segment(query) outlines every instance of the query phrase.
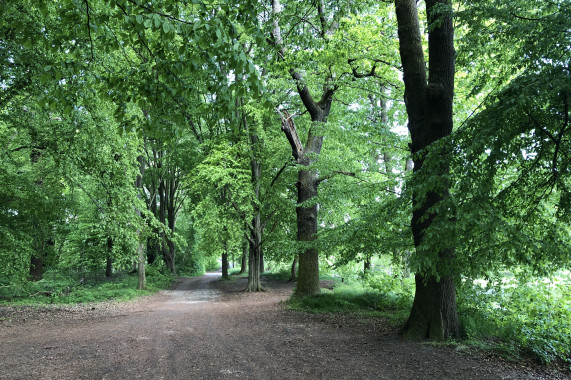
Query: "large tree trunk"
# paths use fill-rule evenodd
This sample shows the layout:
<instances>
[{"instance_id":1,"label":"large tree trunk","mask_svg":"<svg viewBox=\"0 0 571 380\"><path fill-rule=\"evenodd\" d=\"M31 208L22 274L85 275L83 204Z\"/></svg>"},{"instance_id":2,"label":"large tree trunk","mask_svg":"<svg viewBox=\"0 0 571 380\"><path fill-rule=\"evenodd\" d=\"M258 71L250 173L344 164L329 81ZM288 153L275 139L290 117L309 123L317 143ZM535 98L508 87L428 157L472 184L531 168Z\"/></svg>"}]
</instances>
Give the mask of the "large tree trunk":
<instances>
[{"instance_id":1,"label":"large tree trunk","mask_svg":"<svg viewBox=\"0 0 571 380\"><path fill-rule=\"evenodd\" d=\"M303 202L309 201L316 195L319 182L317 172L313 169L299 171L297 184L298 192L298 204L296 208L297 222L297 239L303 248L299 254L299 269L298 280L295 295L300 296L312 295L320 293L319 280L319 258L317 249L311 243L316 239L317 225L317 205L301 206ZM319 101L315 101L304 82L301 74L292 68L290 72L291 77L295 82L299 96L313 123L326 123L329 115L334 94L337 88L331 85L331 77L326 73L323 78L324 82L323 90ZM319 134L315 135L313 127L310 130L304 147L295 128L295 124L291 116L285 110L280 113L282 121L282 128L292 148L292 154L298 164L308 168L318 157L323 143L323 136ZM275 43L279 50L282 57L286 54L278 20L281 7L279 0L272 0L272 8L273 22L272 35ZM325 20L323 3L319 4L318 11L321 19ZM323 37L328 33L323 20L321 35Z\"/></svg>"},{"instance_id":2,"label":"large tree trunk","mask_svg":"<svg viewBox=\"0 0 571 380\"><path fill-rule=\"evenodd\" d=\"M395 0L401 56L405 86L405 100L409 121L409 129L412 141L411 147L414 163L414 171L417 175L422 170L442 177L440 188L423 194L413 188L413 213L411 223L417 254L422 254L421 247L425 232L430 226L435 217L434 212L426 216L427 211L448 195L448 185L446 180L449 164L445 155L438 164L423 168L427 148L436 141L452 133L452 106L454 82L454 68L455 54L453 44L453 28L451 15L439 13L437 23L434 5L450 3L448 0L426 0L429 23L435 23L429 29L429 79L427 83L416 0ZM437 340L444 340L459 333L459 323L457 314L453 268L454 254L453 247L438 251L438 260L435 264L440 277L438 281L434 276L427 277L420 273L416 274L416 293L410 315L403 329L405 336L416 339L428 337Z\"/></svg>"},{"instance_id":3,"label":"large tree trunk","mask_svg":"<svg viewBox=\"0 0 571 380\"><path fill-rule=\"evenodd\" d=\"M248 292L256 292L264 290L261 283L260 272L261 240L261 235L260 230L254 230L251 234L251 239L250 244L248 266L248 282L246 290ZM254 218L253 223L251 223L255 226L259 224L260 217L258 213ZM256 223L255 219L258 219L258 223Z\"/></svg>"},{"instance_id":4,"label":"large tree trunk","mask_svg":"<svg viewBox=\"0 0 571 380\"><path fill-rule=\"evenodd\" d=\"M319 279L319 263L318 250L314 247L309 246L302 251L299 255L299 270L297 284L295 292L295 296L302 296L318 294L320 292ZM297 220L297 238L298 242L309 243L316 239L317 227L317 204L306 207L297 206L296 210ZM298 205L309 200L317 195L317 177L314 171L305 170L298 173Z\"/></svg>"}]
</instances>

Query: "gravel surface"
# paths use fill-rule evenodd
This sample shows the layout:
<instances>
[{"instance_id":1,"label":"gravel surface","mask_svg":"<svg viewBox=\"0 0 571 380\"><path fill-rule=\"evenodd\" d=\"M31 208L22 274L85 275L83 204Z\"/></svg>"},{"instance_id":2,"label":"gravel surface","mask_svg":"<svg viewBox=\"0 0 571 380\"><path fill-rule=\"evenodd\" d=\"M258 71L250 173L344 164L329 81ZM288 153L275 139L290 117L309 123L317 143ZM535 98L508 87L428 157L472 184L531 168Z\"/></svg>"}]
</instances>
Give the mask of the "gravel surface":
<instances>
[{"instance_id":1,"label":"gravel surface","mask_svg":"<svg viewBox=\"0 0 571 380\"><path fill-rule=\"evenodd\" d=\"M0 307L0 379L329 379L568 379L570 374L553 373L541 368L531 368L501 362L497 359L474 355L454 347L441 347L402 341L384 321L379 319L363 320L351 314L316 315L284 309L283 302L291 293L291 283L264 282L270 290L262 293L245 293L246 279L240 278L230 281L220 281L220 273L208 273L200 278L181 279L174 288L133 302L51 307Z\"/></svg>"}]
</instances>

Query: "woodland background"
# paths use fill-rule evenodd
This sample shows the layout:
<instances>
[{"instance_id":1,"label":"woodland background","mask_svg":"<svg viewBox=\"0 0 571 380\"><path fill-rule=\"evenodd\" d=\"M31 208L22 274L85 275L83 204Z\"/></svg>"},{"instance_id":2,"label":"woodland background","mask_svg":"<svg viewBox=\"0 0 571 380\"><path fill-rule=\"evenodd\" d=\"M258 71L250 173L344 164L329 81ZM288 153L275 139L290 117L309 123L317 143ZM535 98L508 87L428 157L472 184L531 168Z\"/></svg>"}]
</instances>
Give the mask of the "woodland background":
<instances>
[{"instance_id":1,"label":"woodland background","mask_svg":"<svg viewBox=\"0 0 571 380\"><path fill-rule=\"evenodd\" d=\"M4 302L79 302L138 294L136 289L167 287L173 276L199 275L221 262L224 278L235 265L248 275L248 291L262 291L260 276L266 269L297 281L295 302L328 303L329 308L363 307L393 311L405 334L414 338L463 339L513 355L530 355L544 362L568 361L571 350L570 242L570 180L571 4L566 0L487 1L359 1L343 0L235 2L152 0L73 0L41 1L11 0L0 3L0 298ZM340 283L333 291L320 290L320 277Z\"/></svg>"}]
</instances>

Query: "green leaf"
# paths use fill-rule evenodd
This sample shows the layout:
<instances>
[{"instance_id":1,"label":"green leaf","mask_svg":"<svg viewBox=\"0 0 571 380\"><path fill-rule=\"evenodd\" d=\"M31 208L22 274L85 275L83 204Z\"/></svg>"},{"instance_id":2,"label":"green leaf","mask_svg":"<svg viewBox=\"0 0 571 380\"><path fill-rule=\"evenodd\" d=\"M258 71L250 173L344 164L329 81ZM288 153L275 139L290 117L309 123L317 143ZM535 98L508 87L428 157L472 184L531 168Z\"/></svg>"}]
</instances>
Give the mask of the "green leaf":
<instances>
[{"instance_id":1,"label":"green leaf","mask_svg":"<svg viewBox=\"0 0 571 380\"><path fill-rule=\"evenodd\" d=\"M50 79L50 76L46 74L42 74L40 77L40 83L43 84L47 83Z\"/></svg>"}]
</instances>

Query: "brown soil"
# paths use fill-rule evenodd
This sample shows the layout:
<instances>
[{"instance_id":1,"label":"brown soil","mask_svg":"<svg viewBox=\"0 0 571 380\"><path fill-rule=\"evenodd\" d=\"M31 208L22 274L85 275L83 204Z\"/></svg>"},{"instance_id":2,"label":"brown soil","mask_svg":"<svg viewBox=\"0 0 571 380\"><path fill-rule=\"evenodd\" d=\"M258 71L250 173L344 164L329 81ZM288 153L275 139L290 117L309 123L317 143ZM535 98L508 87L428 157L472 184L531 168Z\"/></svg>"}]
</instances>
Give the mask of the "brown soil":
<instances>
[{"instance_id":1,"label":"brown soil","mask_svg":"<svg viewBox=\"0 0 571 380\"><path fill-rule=\"evenodd\" d=\"M439 347L402 341L386 323L377 319L363 320L353 315L315 315L288 310L281 304L291 293L291 284L265 282L270 290L263 293L244 293L245 278L222 282L218 273L210 273L199 278L181 280L174 289L132 302L44 308L0 307L0 379L259 379L553 379L562 379L569 375L552 373L539 369L504 363L481 355L477 357L453 347Z\"/></svg>"}]
</instances>

